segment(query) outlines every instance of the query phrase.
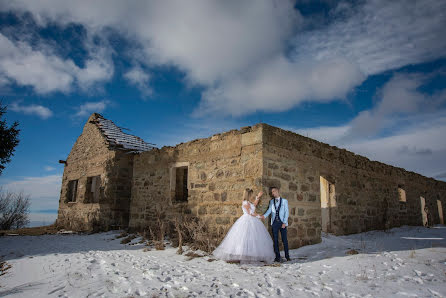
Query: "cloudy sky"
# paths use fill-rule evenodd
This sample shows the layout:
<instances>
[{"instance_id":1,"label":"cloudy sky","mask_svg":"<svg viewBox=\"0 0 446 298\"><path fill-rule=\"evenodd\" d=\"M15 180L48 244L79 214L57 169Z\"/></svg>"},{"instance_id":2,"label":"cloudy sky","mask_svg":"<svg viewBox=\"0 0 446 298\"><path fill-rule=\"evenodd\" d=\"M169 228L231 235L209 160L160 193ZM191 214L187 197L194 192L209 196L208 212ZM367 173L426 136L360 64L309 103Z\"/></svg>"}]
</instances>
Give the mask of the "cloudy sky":
<instances>
[{"instance_id":1,"label":"cloudy sky","mask_svg":"<svg viewBox=\"0 0 446 298\"><path fill-rule=\"evenodd\" d=\"M159 148L262 122L281 127L386 163L446 181L446 37L446 0L298 1L275 0L221 1L198 0L136 1L54 1L0 0L0 101L9 108L6 117L9 122L20 121L21 141L11 162L0 177L0 184L4 189L22 190L32 197L32 220L53 221L57 210L63 166L57 160L65 159L90 114L98 112Z\"/></svg>"}]
</instances>

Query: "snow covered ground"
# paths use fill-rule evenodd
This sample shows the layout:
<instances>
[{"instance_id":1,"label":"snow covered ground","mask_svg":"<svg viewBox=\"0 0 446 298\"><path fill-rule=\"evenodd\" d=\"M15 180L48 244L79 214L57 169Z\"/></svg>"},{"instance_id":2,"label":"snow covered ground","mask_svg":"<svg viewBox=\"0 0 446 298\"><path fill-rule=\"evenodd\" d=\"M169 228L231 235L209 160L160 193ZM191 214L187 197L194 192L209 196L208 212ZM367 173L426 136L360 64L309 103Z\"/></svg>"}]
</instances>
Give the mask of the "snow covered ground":
<instances>
[{"instance_id":1,"label":"snow covered ground","mask_svg":"<svg viewBox=\"0 0 446 298\"><path fill-rule=\"evenodd\" d=\"M229 264L206 256L192 259L175 253L176 249L168 247L165 251L144 251L144 244L120 244L121 239L116 239L118 232L82 235L8 236L0 237L0 257L12 266L0 279L0 296L17 297L132 297L137 296L160 297L252 296L265 297L446 297L446 227L439 226L430 229L421 227L404 227L393 229L388 232L377 231L341 237L325 235L321 244L304 247L291 251L292 261L275 266ZM345 253L353 248L360 254L350 255ZM136 238L131 243L137 243L140 239Z\"/></svg>"}]
</instances>

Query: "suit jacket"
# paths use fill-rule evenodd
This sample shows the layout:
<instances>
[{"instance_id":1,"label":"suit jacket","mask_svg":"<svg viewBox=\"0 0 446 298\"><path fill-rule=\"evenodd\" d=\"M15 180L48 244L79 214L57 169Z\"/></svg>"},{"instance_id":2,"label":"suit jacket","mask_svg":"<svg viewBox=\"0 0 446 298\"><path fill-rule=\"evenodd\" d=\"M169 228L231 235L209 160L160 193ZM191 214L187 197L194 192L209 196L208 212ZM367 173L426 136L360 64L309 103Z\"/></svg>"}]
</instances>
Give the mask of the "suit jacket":
<instances>
[{"instance_id":1,"label":"suit jacket","mask_svg":"<svg viewBox=\"0 0 446 298\"><path fill-rule=\"evenodd\" d=\"M284 222L286 226L288 226L288 219L289 215L288 202L286 199L282 198L282 204L279 211L279 217L283 224ZM272 212L271 220L271 224L273 224L275 216L276 210L275 203L275 199L271 199L269 204L269 208L268 209L263 216L266 217L270 215Z\"/></svg>"}]
</instances>

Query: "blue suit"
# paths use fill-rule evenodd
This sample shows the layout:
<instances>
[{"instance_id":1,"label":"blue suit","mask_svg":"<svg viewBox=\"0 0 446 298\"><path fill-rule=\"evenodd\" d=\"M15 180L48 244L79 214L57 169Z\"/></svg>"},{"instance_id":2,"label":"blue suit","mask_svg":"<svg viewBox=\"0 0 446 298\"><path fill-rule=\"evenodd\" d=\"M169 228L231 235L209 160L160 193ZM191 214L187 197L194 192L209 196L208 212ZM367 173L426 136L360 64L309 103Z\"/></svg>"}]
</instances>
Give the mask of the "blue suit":
<instances>
[{"instance_id":1,"label":"blue suit","mask_svg":"<svg viewBox=\"0 0 446 298\"><path fill-rule=\"evenodd\" d=\"M279 230L281 235L281 236L286 258L289 259L289 253L287 237L288 215L289 217L288 202L286 199L280 198L278 203L276 203L274 198L270 201L268 209L263 216L266 217L271 214L271 222L274 244L274 249L276 257L275 256L275 261L280 261L280 255L278 238ZM282 224L286 224L285 228L282 228Z\"/></svg>"},{"instance_id":2,"label":"blue suit","mask_svg":"<svg viewBox=\"0 0 446 298\"><path fill-rule=\"evenodd\" d=\"M279 214L280 220L288 226L288 221L289 213L288 202L286 199L282 198L282 205L279 211ZM271 199L269 204L269 208L268 209L263 216L266 217L268 217L271 213L275 214L276 212L276 207L274 203L274 199ZM271 225L273 224L275 216L272 216L271 219Z\"/></svg>"}]
</instances>

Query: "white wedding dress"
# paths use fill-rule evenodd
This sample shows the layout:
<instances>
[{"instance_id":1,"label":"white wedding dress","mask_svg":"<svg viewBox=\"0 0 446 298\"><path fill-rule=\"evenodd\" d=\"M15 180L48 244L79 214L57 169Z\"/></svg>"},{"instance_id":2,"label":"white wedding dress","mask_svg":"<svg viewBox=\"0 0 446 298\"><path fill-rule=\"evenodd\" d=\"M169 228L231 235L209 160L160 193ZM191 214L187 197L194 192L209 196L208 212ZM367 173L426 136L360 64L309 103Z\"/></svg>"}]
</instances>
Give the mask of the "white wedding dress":
<instances>
[{"instance_id":1,"label":"white wedding dress","mask_svg":"<svg viewBox=\"0 0 446 298\"><path fill-rule=\"evenodd\" d=\"M270 235L261 220L251 215L255 210L255 206L251 203L245 200L242 205L243 215L234 223L221 243L214 251L213 254L216 258L227 261L239 261L242 263L250 263L261 262L272 263L275 257L273 246L273 242Z\"/></svg>"}]
</instances>

